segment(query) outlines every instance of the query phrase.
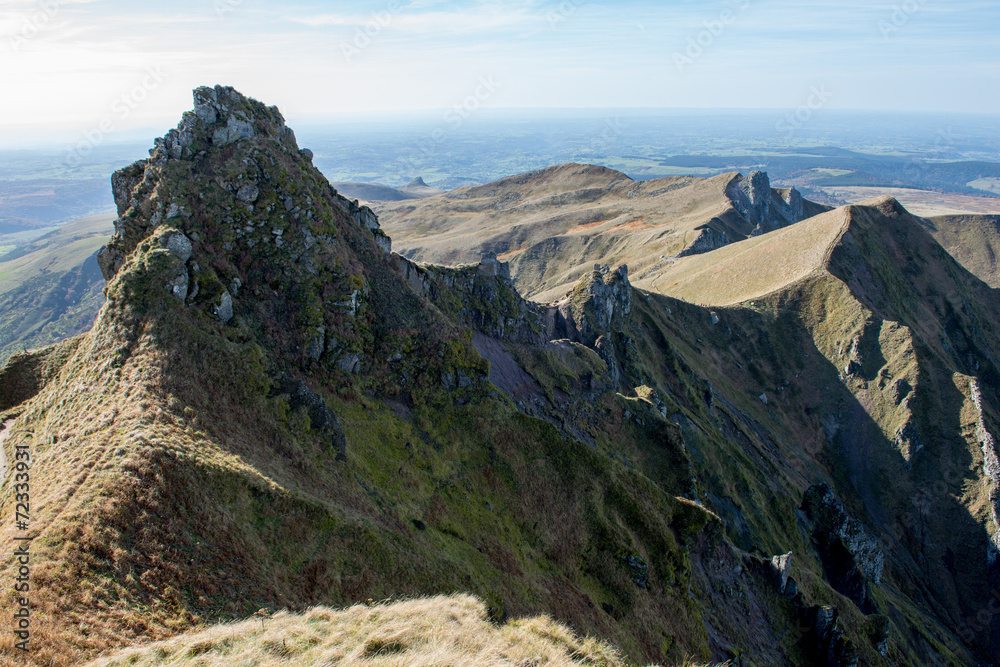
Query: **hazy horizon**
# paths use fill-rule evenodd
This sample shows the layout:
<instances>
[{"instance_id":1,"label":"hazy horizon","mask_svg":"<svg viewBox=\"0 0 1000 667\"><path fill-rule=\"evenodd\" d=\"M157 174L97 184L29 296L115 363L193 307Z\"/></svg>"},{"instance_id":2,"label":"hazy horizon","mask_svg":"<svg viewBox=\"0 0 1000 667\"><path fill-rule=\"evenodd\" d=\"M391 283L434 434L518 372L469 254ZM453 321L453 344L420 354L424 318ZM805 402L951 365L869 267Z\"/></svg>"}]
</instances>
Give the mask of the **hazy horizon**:
<instances>
[{"instance_id":1,"label":"hazy horizon","mask_svg":"<svg viewBox=\"0 0 1000 667\"><path fill-rule=\"evenodd\" d=\"M711 3L573 0L381 0L351 3L308 0L278 5L257 0L158 0L139 6L119 0L12 0L0 8L0 44L5 66L0 69L0 141L4 145L46 134L64 141L96 136L108 142L153 127L159 135L191 107L191 89L218 82L280 108L291 123L321 116L396 113L408 110L477 112L486 109L546 109L769 110L816 115L831 110L996 114L1000 109L1000 55L987 48L1000 26L1000 6L978 0L961 0L942 5L919 0L868 3L855 0L827 6L804 6L784 0L726 0Z\"/></svg>"}]
</instances>

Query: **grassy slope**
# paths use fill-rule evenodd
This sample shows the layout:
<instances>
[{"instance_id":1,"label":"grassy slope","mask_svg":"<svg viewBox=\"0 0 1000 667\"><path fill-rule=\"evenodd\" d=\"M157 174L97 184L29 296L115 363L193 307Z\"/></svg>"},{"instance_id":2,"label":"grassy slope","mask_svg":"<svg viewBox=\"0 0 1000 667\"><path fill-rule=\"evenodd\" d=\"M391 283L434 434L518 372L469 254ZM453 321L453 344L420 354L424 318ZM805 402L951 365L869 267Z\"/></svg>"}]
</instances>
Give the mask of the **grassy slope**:
<instances>
[{"instance_id":1,"label":"grassy slope","mask_svg":"<svg viewBox=\"0 0 1000 667\"><path fill-rule=\"evenodd\" d=\"M65 660L142 636L162 636L200 621L246 615L258 606L316 603L342 604L364 598L470 589L517 614L555 609L576 627L609 638L634 656L658 655L665 639L677 654L706 651L691 604L674 586L691 574L678 539L703 525L709 516L669 497L638 475L493 401L467 408L440 407L408 422L350 391L332 402L341 417L351 445L348 466L338 467L298 416L261 393L268 383L257 365L246 363L260 352L189 330L182 332L146 319L129 360L115 369L113 350L101 350L102 326L87 338L56 381L27 406L6 445L31 443L38 461L33 470L35 556L37 661ZM635 552L653 564L650 593L635 588L619 558ZM201 359L194 361L185 347L163 346L170 338L199 346ZM611 605L616 615L592 613L591 600ZM82 388L63 407L66 386ZM234 389L210 394L201 383ZM423 520L426 531L414 529L413 519ZM95 358L107 359L102 368L93 369Z\"/></svg>"},{"instance_id":2,"label":"grassy slope","mask_svg":"<svg viewBox=\"0 0 1000 667\"><path fill-rule=\"evenodd\" d=\"M718 225L732 226L746 235L750 230L732 208L724 190L736 174L725 174L711 178L671 177L636 183L622 173L602 167L570 164L508 178L482 186L463 188L425 200L384 206L377 212L399 251L418 261L440 264L457 264L478 261L483 252L491 250L510 260L519 291L540 301L560 297L596 262L629 264L633 277L656 269L664 259L689 247L699 237L701 227L715 219Z\"/></svg>"},{"instance_id":3,"label":"grassy slope","mask_svg":"<svg viewBox=\"0 0 1000 667\"><path fill-rule=\"evenodd\" d=\"M282 612L274 616L225 625L139 649L133 649L89 663L91 667L162 665L317 665L334 663L344 665L480 665L486 667L531 663L566 667L572 665L620 667L625 664L611 647L594 640L577 638L570 630L546 617L525 618L498 626L489 622L486 604L468 595L454 595L367 606L358 605L339 611L317 606L300 615Z\"/></svg>"},{"instance_id":4,"label":"grassy slope","mask_svg":"<svg viewBox=\"0 0 1000 667\"><path fill-rule=\"evenodd\" d=\"M684 259L663 279L687 299L723 305L737 300L731 293L755 302L715 309L721 324L706 328L703 314L693 335L699 338L689 359L707 356L742 390L735 395L763 393L770 397L767 412L779 411L798 444L827 469L858 516L866 516L872 530L883 537L890 567L882 594L902 625L929 628L920 600L930 600L935 613L945 615L952 632L965 631L970 617L987 602L984 591L986 535L993 532L986 501L991 484L983 478L981 448L975 436L969 387L971 374L995 391L997 367L990 342L997 340L996 296L948 257L917 221L890 200L883 199L820 216L775 233L722 248L706 256ZM925 661L933 650L962 655L955 638L938 629L916 641L907 641L911 655ZM740 331L735 323L745 322L754 310L773 324ZM817 238L824 251L798 266L807 253L801 238ZM791 264L767 261L775 247L794 256ZM733 344L744 336L758 339L738 355ZM920 435L915 439L898 435L909 425ZM949 571L937 565L961 553ZM806 465L801 474L815 476L815 466ZM979 650L989 651L981 634ZM827 232L809 228L826 223ZM718 356L728 345L733 355ZM927 508L918 517L914 506Z\"/></svg>"},{"instance_id":5,"label":"grassy slope","mask_svg":"<svg viewBox=\"0 0 1000 667\"><path fill-rule=\"evenodd\" d=\"M601 641L577 636L572 630L546 616L518 619L499 624L491 623L485 603L469 595L452 595L385 603L370 603L339 610L318 606L300 614L266 613L244 621L216 626L145 647L129 649L88 663L88 667L144 666L148 665L205 666L251 665L265 667L294 664L302 666L327 664L385 666L474 665L478 667L504 667L512 665L623 667L627 664L616 650ZM684 661L684 667L696 667L691 661Z\"/></svg>"},{"instance_id":6,"label":"grassy slope","mask_svg":"<svg viewBox=\"0 0 1000 667\"><path fill-rule=\"evenodd\" d=\"M1000 250L1000 216L952 215L954 216L940 216L928 219L929 227L935 239L958 261L969 271L994 288L1000 287L1000 275L997 264L997 255Z\"/></svg>"},{"instance_id":7,"label":"grassy slope","mask_svg":"<svg viewBox=\"0 0 1000 667\"><path fill-rule=\"evenodd\" d=\"M718 249L714 252L681 258L669 265L665 270L645 279L636 280L636 285L691 302L714 306L732 305L771 293L806 277L824 265L832 246L844 231L847 221L844 209L838 209L808 219L797 224Z\"/></svg>"}]
</instances>

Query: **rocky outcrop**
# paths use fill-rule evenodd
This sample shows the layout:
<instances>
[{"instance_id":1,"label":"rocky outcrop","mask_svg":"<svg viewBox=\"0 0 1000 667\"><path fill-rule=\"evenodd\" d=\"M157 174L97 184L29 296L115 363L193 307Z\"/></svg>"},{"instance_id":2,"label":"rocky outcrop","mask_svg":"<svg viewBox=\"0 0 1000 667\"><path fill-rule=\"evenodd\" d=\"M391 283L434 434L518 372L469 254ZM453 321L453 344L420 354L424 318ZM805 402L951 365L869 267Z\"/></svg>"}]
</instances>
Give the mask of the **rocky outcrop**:
<instances>
[{"instance_id":1,"label":"rocky outcrop","mask_svg":"<svg viewBox=\"0 0 1000 667\"><path fill-rule=\"evenodd\" d=\"M860 522L853 518L836 498L831 488L824 483L810 487L804 495L802 507L806 514L813 522L813 535L827 576L834 588L855 602L864 613L872 613L875 609L869 586L880 583L884 562L884 556L875 539L868 534Z\"/></svg>"},{"instance_id":2,"label":"rocky outcrop","mask_svg":"<svg viewBox=\"0 0 1000 667\"><path fill-rule=\"evenodd\" d=\"M593 271L581 279L567 298L549 307L546 320L549 338L566 338L593 347L599 337L621 329L631 309L632 288L628 276L628 266L623 264L612 270L606 265L596 265Z\"/></svg>"},{"instance_id":3,"label":"rocky outcrop","mask_svg":"<svg viewBox=\"0 0 1000 667\"><path fill-rule=\"evenodd\" d=\"M682 257L709 252L722 247L731 243L732 241L726 233L706 225L700 229L700 233L694 242L689 247L677 254L677 257Z\"/></svg>"},{"instance_id":4,"label":"rocky outcrop","mask_svg":"<svg viewBox=\"0 0 1000 667\"><path fill-rule=\"evenodd\" d=\"M726 192L734 207L746 221L754 227L750 235L755 236L799 222L804 216L804 200L795 188L775 192L771 187L767 172L751 171L747 177L739 175L730 182Z\"/></svg>"},{"instance_id":5,"label":"rocky outcrop","mask_svg":"<svg viewBox=\"0 0 1000 667\"><path fill-rule=\"evenodd\" d=\"M419 264L398 255L393 255L399 273L416 293L430 300L443 310L457 317L473 329L497 340L524 343L540 343L551 339L546 336L543 308L521 296L512 284L508 265L498 260L495 253L486 253L479 264L452 268Z\"/></svg>"},{"instance_id":6,"label":"rocky outcrop","mask_svg":"<svg viewBox=\"0 0 1000 667\"><path fill-rule=\"evenodd\" d=\"M797 586L794 580L790 576L791 572L792 552L781 555L775 556L769 561L769 572L777 590L781 594L792 598L797 592Z\"/></svg>"},{"instance_id":7,"label":"rocky outcrop","mask_svg":"<svg viewBox=\"0 0 1000 667\"><path fill-rule=\"evenodd\" d=\"M991 433L987 430L984 416L982 393L977 379L971 379L970 384L970 395L976 410L977 417L976 432L976 437L980 445L983 456L983 468L984 476L991 482L990 499L990 507L991 519L995 529L992 535L988 551L988 566L995 567L1000 559L1000 459L995 441Z\"/></svg>"},{"instance_id":8,"label":"rocky outcrop","mask_svg":"<svg viewBox=\"0 0 1000 667\"><path fill-rule=\"evenodd\" d=\"M338 196L338 198L347 205L352 219L359 225L371 232L378 246L386 253L391 253L391 238L382 231L376 214L367 206L361 206L357 200L350 201Z\"/></svg>"},{"instance_id":9,"label":"rocky outcrop","mask_svg":"<svg viewBox=\"0 0 1000 667\"><path fill-rule=\"evenodd\" d=\"M842 629L839 625L839 612L835 607L823 605L810 608L806 613L806 620L810 629L810 637L814 643L814 648L817 664L826 667L853 667L858 664L858 653L854 645L845 637Z\"/></svg>"},{"instance_id":10,"label":"rocky outcrop","mask_svg":"<svg viewBox=\"0 0 1000 667\"><path fill-rule=\"evenodd\" d=\"M606 363L614 386L619 389L627 372L638 378L638 373L630 372L629 353L632 346L631 340L624 332L627 319L631 311L632 297L632 287L629 281L627 265L622 264L613 270L607 265L595 265L594 270L582 278L566 298L548 306L545 315L545 334L548 339L568 339L582 344L596 351Z\"/></svg>"},{"instance_id":11,"label":"rocky outcrop","mask_svg":"<svg viewBox=\"0 0 1000 667\"><path fill-rule=\"evenodd\" d=\"M340 461L346 461L346 438L337 415L330 409L322 398L310 389L304 381L285 379L280 384L280 393L289 395L289 403L292 410L304 406L309 416L310 426L313 430L323 432L328 439L330 448L335 452L335 460Z\"/></svg>"}]
</instances>

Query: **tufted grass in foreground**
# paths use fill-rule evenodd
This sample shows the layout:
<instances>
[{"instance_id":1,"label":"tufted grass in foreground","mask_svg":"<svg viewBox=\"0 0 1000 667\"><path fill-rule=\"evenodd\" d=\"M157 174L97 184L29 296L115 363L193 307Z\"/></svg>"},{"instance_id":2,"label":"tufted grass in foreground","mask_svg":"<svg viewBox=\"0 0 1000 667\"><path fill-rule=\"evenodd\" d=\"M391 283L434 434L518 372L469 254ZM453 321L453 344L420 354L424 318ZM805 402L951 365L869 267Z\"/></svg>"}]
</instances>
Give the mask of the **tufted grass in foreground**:
<instances>
[{"instance_id":1,"label":"tufted grass in foreground","mask_svg":"<svg viewBox=\"0 0 1000 667\"><path fill-rule=\"evenodd\" d=\"M488 620L486 605L474 596L459 594L351 607L340 611L318 606L298 615L284 611L190 633L142 647L129 648L91 662L88 667L140 667L150 665L170 665L190 667L263 667L283 665L348 667L354 665L376 666L523 667L560 666L626 667L618 651L598 639L578 637L565 626L546 616L514 620L498 626Z\"/></svg>"}]
</instances>

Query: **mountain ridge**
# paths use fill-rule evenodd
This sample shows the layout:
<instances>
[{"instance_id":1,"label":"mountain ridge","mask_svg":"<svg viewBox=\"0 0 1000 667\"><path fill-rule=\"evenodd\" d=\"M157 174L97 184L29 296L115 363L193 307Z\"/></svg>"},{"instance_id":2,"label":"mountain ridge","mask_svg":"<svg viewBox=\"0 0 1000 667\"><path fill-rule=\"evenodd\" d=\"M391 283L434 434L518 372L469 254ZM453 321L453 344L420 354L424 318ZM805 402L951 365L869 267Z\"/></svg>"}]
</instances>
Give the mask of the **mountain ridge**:
<instances>
[{"instance_id":1,"label":"mountain ridge","mask_svg":"<svg viewBox=\"0 0 1000 667\"><path fill-rule=\"evenodd\" d=\"M535 300L553 300L583 276L580 266L590 261L613 264L628 263L636 275L656 271L667 257L699 253L800 220L827 209L802 199L795 190L771 190L766 174L754 172L745 178L736 171L710 178L672 177L638 182L612 169L571 163L501 179L491 184L462 188L417 202L376 206L381 222L406 257L430 263L458 264L476 261L484 252L495 252L503 260L510 261L515 282L520 290ZM579 261L566 267L554 257L579 257Z\"/></svg>"},{"instance_id":2,"label":"mountain ridge","mask_svg":"<svg viewBox=\"0 0 1000 667\"><path fill-rule=\"evenodd\" d=\"M635 270L575 259L578 278L556 303L530 302L517 290L515 269L493 253L456 267L421 264L396 254L374 211L344 199L321 176L276 109L219 86L195 90L194 107L145 159L115 173L116 233L98 257L108 281L107 300L90 332L48 350L16 356L0 372L1 387L21 372L23 391L4 397L0 411L15 419L2 446L32 451L33 662L67 664L134 643L253 614L261 606L289 609L464 590L481 596L492 620L549 612L577 631L611 641L632 661L728 660L746 655L763 664L869 665L990 662L993 628L973 624L998 573L990 547L996 483L987 464L997 426L996 363L983 336L996 336L989 295L892 202L852 209L859 226L842 256L820 262L842 271L810 274L748 305L701 306L634 286ZM813 218L764 234L738 242L757 249L777 237L824 227ZM0 536L13 537L11 494L0 496ZM0 599L11 605L12 565L0 568ZM740 250L730 244L677 263ZM715 180L709 203L737 179ZM16 656L10 634L2 636L0 652ZM843 242L848 224L830 226Z\"/></svg>"}]
</instances>

